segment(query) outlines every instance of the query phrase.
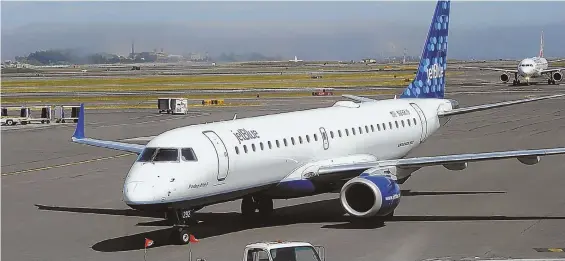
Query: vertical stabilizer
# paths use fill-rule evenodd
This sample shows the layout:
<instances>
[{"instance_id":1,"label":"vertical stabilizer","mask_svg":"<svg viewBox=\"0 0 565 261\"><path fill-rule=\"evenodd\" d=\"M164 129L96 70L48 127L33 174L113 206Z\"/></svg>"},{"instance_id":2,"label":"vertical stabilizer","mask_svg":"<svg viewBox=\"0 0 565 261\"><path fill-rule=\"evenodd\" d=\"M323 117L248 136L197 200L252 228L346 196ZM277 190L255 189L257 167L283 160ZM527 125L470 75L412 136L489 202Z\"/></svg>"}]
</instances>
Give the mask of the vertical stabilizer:
<instances>
[{"instance_id":1,"label":"vertical stabilizer","mask_svg":"<svg viewBox=\"0 0 565 261\"><path fill-rule=\"evenodd\" d=\"M543 56L543 45L544 47L543 38L543 29L541 32L540 46L539 57L542 58Z\"/></svg>"},{"instance_id":2,"label":"vertical stabilizer","mask_svg":"<svg viewBox=\"0 0 565 261\"><path fill-rule=\"evenodd\" d=\"M447 66L447 47L449 23L450 5L450 1L439 0L437 3L423 50L415 78L403 92L400 98L443 98L445 87L445 73Z\"/></svg>"}]
</instances>

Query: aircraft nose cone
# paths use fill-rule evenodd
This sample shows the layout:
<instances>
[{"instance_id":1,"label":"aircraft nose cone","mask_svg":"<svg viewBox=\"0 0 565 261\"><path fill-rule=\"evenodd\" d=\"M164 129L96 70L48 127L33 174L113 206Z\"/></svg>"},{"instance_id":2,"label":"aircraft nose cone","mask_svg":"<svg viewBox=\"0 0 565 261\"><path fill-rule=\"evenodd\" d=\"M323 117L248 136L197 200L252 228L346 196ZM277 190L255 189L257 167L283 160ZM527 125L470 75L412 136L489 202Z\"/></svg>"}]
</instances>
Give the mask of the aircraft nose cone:
<instances>
[{"instance_id":1,"label":"aircraft nose cone","mask_svg":"<svg viewBox=\"0 0 565 261\"><path fill-rule=\"evenodd\" d=\"M133 205L146 203L150 203L154 198L151 185L144 182L129 182L124 185L123 194L124 202L129 205Z\"/></svg>"}]
</instances>

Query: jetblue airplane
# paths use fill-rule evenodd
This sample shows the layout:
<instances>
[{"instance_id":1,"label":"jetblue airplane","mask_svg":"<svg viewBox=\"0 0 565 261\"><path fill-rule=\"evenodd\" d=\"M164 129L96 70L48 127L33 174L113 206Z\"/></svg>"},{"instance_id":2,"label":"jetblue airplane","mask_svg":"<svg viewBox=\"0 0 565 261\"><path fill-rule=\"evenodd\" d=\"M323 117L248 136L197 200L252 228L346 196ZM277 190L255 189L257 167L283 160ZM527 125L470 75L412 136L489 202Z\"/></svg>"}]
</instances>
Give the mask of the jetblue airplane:
<instances>
[{"instance_id":1,"label":"jetblue airplane","mask_svg":"<svg viewBox=\"0 0 565 261\"><path fill-rule=\"evenodd\" d=\"M514 87L515 86L520 84L519 76L525 79L528 86L531 78L538 78L544 76L548 77L547 83L555 85L557 81L558 82L562 81L563 75L561 71L565 70L565 68L556 68L548 69L548 63L547 59L543 57L543 33L542 31L540 43L540 48L539 55L536 57L526 58L521 61L520 62L515 70L499 68L488 68L480 67L477 69L486 70L499 71L503 72L500 76L500 80L506 84L510 79L510 75L514 74L514 79L512 83ZM465 67L468 68L478 68L476 67Z\"/></svg>"},{"instance_id":2,"label":"jetblue airplane","mask_svg":"<svg viewBox=\"0 0 565 261\"><path fill-rule=\"evenodd\" d=\"M348 100L339 101L330 107L320 108L181 127L164 132L143 145L87 138L84 131L85 121L84 104L81 104L78 123L72 141L78 143L135 153L139 155L124 180L123 201L133 209L165 213L167 218L173 225L174 237L182 244L189 243L188 227L194 223L193 212L209 205L241 199L241 214L247 217L268 217L273 211L273 199L284 199L309 196L322 193L339 192L341 205L350 216L361 218L372 217L381 221L391 217L400 202L401 192L400 187L414 172L423 167L441 165L450 170L463 170L469 162L515 158L522 163L530 165L538 163L541 156L565 153L565 148L542 149L406 158L407 154L424 142L453 116L523 103L563 96L558 95L460 108L457 101L444 98L450 1L439 1L435 10L416 76L398 99L377 100L344 94Z\"/></svg>"}]
</instances>

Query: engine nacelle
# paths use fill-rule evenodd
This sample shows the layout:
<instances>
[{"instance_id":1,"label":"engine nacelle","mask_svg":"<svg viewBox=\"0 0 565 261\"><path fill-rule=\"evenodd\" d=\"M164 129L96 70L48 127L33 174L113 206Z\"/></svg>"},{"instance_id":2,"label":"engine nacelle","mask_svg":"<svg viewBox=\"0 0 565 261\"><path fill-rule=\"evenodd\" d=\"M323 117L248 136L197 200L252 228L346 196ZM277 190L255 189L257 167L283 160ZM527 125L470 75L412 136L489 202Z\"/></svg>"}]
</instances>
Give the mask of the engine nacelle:
<instances>
[{"instance_id":1,"label":"engine nacelle","mask_svg":"<svg viewBox=\"0 0 565 261\"><path fill-rule=\"evenodd\" d=\"M509 81L510 77L508 74L505 73L500 75L500 80L505 83Z\"/></svg>"},{"instance_id":2,"label":"engine nacelle","mask_svg":"<svg viewBox=\"0 0 565 261\"><path fill-rule=\"evenodd\" d=\"M345 183L340 192L340 201L344 209L351 215L358 217L362 217L385 216L393 212L400 202L401 192L399 185L392 178L385 176L359 176Z\"/></svg>"},{"instance_id":3,"label":"engine nacelle","mask_svg":"<svg viewBox=\"0 0 565 261\"><path fill-rule=\"evenodd\" d=\"M561 81L563 78L563 76L561 72L554 72L552 76L555 81Z\"/></svg>"}]
</instances>

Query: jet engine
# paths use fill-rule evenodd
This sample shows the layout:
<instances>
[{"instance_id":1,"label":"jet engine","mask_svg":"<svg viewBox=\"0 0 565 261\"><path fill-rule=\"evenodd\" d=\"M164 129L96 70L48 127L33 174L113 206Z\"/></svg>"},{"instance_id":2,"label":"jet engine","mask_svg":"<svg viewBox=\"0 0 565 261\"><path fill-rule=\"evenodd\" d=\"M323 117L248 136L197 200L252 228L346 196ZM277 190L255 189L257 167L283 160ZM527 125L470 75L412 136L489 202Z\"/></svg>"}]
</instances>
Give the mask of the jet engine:
<instances>
[{"instance_id":1,"label":"jet engine","mask_svg":"<svg viewBox=\"0 0 565 261\"><path fill-rule=\"evenodd\" d=\"M343 185L340 194L340 200L343 208L351 215L358 217L364 217L385 216L391 214L400 202L401 192L400 188L396 181L387 176L360 176L352 179Z\"/></svg>"},{"instance_id":2,"label":"jet engine","mask_svg":"<svg viewBox=\"0 0 565 261\"><path fill-rule=\"evenodd\" d=\"M556 81L561 81L563 78L563 76L561 72L554 72L553 75L553 79Z\"/></svg>"},{"instance_id":3,"label":"jet engine","mask_svg":"<svg viewBox=\"0 0 565 261\"><path fill-rule=\"evenodd\" d=\"M508 74L505 73L500 75L500 80L505 83L509 81L510 77Z\"/></svg>"}]
</instances>

